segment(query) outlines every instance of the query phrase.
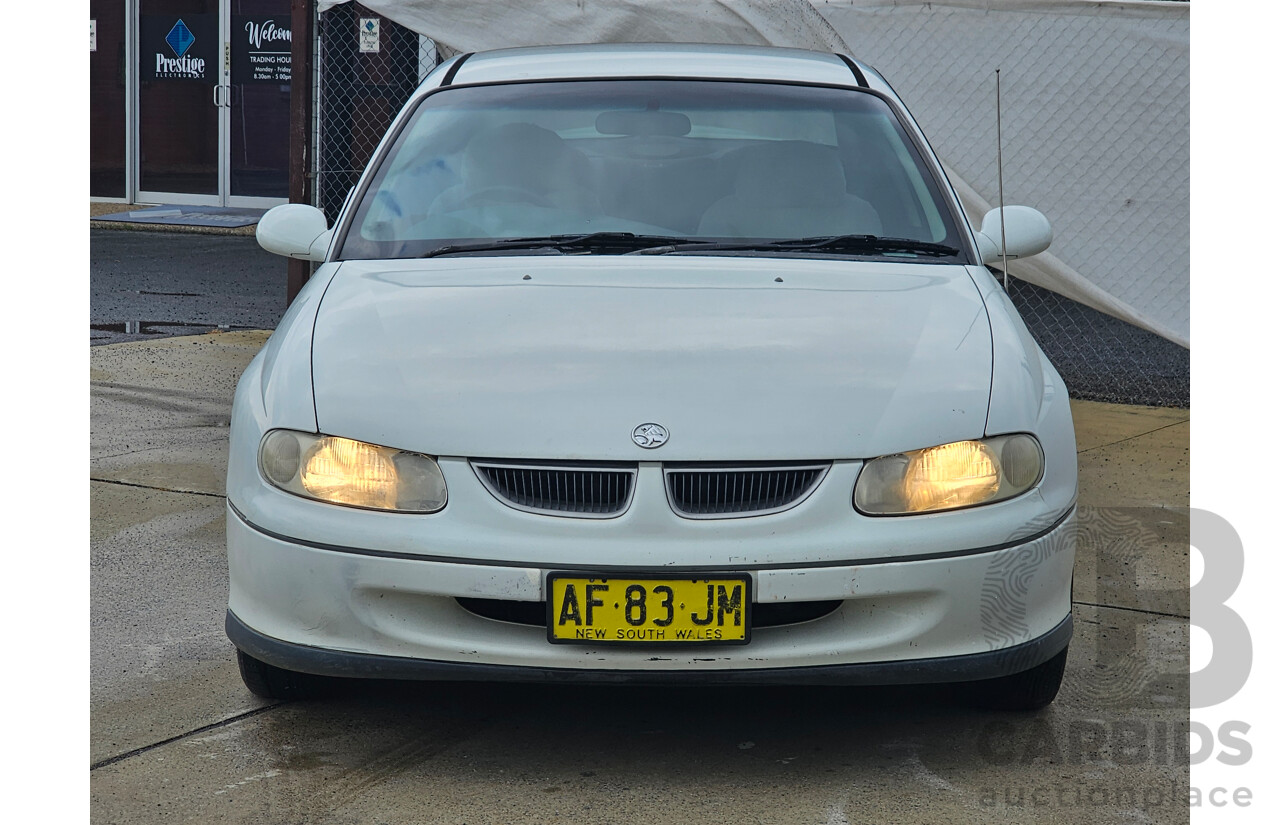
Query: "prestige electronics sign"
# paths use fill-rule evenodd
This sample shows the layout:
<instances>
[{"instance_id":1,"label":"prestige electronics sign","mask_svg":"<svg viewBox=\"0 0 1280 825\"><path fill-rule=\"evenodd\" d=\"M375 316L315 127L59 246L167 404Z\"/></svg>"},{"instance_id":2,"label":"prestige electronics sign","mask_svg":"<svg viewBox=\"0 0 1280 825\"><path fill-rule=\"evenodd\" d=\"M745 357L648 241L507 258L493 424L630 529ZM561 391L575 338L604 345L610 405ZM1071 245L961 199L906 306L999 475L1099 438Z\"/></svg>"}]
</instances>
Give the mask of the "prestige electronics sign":
<instances>
[{"instance_id":1,"label":"prestige electronics sign","mask_svg":"<svg viewBox=\"0 0 1280 825\"><path fill-rule=\"evenodd\" d=\"M140 21L140 46L141 78L145 81L184 80L215 84L217 76L218 19L215 14L195 14L178 17L170 15L143 16Z\"/></svg>"},{"instance_id":2,"label":"prestige electronics sign","mask_svg":"<svg viewBox=\"0 0 1280 825\"><path fill-rule=\"evenodd\" d=\"M283 24L270 17L233 16L232 21L233 40L231 58L232 84L258 83L289 83L291 78L291 31L287 22Z\"/></svg>"}]
</instances>

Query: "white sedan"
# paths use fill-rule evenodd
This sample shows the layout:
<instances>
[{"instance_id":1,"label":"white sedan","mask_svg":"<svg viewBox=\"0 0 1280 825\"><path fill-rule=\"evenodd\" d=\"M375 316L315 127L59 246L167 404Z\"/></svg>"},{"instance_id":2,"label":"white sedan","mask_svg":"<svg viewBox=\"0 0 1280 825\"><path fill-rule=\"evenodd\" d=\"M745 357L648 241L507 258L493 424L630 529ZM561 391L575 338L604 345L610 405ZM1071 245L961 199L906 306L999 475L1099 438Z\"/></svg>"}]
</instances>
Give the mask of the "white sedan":
<instances>
[{"instance_id":1,"label":"white sedan","mask_svg":"<svg viewBox=\"0 0 1280 825\"><path fill-rule=\"evenodd\" d=\"M1054 699L1069 645L1077 469L1068 393L986 264L1042 252L1052 239L1046 219L1026 206L993 211L975 232L916 122L876 70L844 56L754 47L619 45L521 49L459 56L438 67L404 105L332 227L310 205L277 206L256 230L266 250L320 263L235 393L227 487L230 594L227 626L248 689L268 697L304 696L325 676L402 679L821 684L963 683L964 694L989 706L1033 710Z\"/></svg>"}]
</instances>

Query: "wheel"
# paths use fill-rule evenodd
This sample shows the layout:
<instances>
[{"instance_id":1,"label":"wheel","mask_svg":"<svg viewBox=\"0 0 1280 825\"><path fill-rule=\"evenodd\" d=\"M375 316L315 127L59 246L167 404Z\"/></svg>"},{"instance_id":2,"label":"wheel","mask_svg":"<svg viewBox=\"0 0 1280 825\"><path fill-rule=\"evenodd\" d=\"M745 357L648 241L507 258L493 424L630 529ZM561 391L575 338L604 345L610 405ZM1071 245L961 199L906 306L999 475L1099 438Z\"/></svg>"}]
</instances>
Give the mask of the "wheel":
<instances>
[{"instance_id":1,"label":"wheel","mask_svg":"<svg viewBox=\"0 0 1280 825\"><path fill-rule=\"evenodd\" d=\"M964 694L969 704L986 709L1012 711L1033 711L1045 707L1053 701L1061 686L1068 652L1064 648L1060 653L1048 660L1028 670L997 678L963 684Z\"/></svg>"},{"instance_id":2,"label":"wheel","mask_svg":"<svg viewBox=\"0 0 1280 825\"><path fill-rule=\"evenodd\" d=\"M237 649L237 658L240 672L243 682L252 693L263 698L285 700L298 700L318 697L323 694L324 682L321 678L313 675L290 671L265 663Z\"/></svg>"}]
</instances>

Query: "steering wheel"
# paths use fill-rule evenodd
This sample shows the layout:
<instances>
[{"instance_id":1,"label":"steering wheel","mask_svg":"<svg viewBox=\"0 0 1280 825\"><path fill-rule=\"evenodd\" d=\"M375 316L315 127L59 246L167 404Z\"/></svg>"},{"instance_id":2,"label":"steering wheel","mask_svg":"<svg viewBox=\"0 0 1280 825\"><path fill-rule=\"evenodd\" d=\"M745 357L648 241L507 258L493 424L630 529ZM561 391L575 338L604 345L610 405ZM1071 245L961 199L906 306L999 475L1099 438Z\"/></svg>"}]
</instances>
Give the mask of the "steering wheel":
<instances>
[{"instance_id":1,"label":"steering wheel","mask_svg":"<svg viewBox=\"0 0 1280 825\"><path fill-rule=\"evenodd\" d=\"M479 189L467 195L459 200L454 208L464 208L477 202L486 201L499 201L527 203L544 207L551 207L555 205L543 195L519 187L508 185L494 185Z\"/></svg>"}]
</instances>

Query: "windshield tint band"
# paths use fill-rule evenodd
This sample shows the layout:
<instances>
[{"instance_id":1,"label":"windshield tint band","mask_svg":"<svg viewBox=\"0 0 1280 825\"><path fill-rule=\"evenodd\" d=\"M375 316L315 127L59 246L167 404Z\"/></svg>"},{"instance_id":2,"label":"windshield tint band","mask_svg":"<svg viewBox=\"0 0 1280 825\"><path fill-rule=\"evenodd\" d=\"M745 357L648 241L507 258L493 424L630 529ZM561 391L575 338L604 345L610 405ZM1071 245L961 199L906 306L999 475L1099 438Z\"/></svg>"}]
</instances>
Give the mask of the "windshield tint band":
<instances>
[{"instance_id":1,"label":"windshield tint band","mask_svg":"<svg viewBox=\"0 0 1280 825\"><path fill-rule=\"evenodd\" d=\"M447 87L451 85L459 70L462 66L474 53L465 53L459 57L448 70L441 83L441 87Z\"/></svg>"},{"instance_id":2,"label":"windshield tint band","mask_svg":"<svg viewBox=\"0 0 1280 825\"><path fill-rule=\"evenodd\" d=\"M867 88L868 84L865 76L852 58L843 54L837 53L836 56L840 58L848 67L859 85Z\"/></svg>"},{"instance_id":3,"label":"windshield tint band","mask_svg":"<svg viewBox=\"0 0 1280 825\"><path fill-rule=\"evenodd\" d=\"M561 104L560 113L608 115L611 119L586 129L583 123L576 124L576 130L559 129L557 135L549 136L553 130L521 124L529 134L515 134L508 145L523 146L528 138L563 143L571 148L620 145L644 140L690 144L705 143L708 147L717 141L724 147L732 147L737 138L744 148L754 140L758 150L752 163L766 170L780 156L786 167L807 180L756 181L755 190L768 191L769 186L787 186L795 203L786 203L784 196L779 208L791 209L792 218L798 209L808 204L795 200L798 186L824 187L822 165L831 163L821 155L832 156L846 150L835 136L815 134L820 117L824 113L827 121L844 119L840 129L861 119L869 122L878 118L885 123L879 128L886 133L897 133L886 144L894 144L897 160L911 174L896 183L898 191L891 194L890 207L929 214L932 229L917 227L913 231L883 231L872 224L872 230L853 226L851 232L894 235L939 242L962 250L961 258L972 258L972 239L963 230L967 226L956 205L954 191L935 165L934 154L923 143L915 123L906 117L892 99L870 89L854 89L852 86L762 80L687 80L673 78L564 79L468 84L433 89L425 92L412 107L408 107L393 128L394 133L370 164L337 231L339 259L412 257L428 250L438 239L451 238L454 242L516 235L564 234L596 229L602 221L614 220L615 226L603 226L606 231L636 231L636 234L683 234L690 237L717 237L722 239L829 235L847 231L842 223L835 226L812 224L798 218L782 229L795 231L764 232L735 228L733 222L744 220L744 209L740 202L736 214L730 208L717 227L699 233L691 215L677 232L670 227L642 224L638 228L632 219L643 216L598 213L591 226L566 223L566 211L582 206L573 202L574 192L558 191L570 188L557 185L558 190L540 192L542 202L535 202L530 209L513 203L503 205L512 216L548 215L553 206L563 214L553 215L563 221L544 230L541 226L457 232L451 235L437 229L431 244L424 235L416 245L406 244L396 249L394 240L390 244L368 236L370 192L393 201L377 189L390 167L395 165L396 154L405 146L407 133L415 129L435 101L449 102L435 111L455 113L484 108L484 99L492 99L497 111L518 104L524 112L544 117L544 108ZM699 121L708 113L716 116L703 123L693 123L682 112L663 109L646 113L633 110L608 108L647 93L682 104L697 104L687 111ZM521 187L508 184L513 182L493 172L489 190L513 190L480 192L480 200L474 203L462 202L454 205L467 210L465 218L486 214L478 208L486 197L514 198ZM851 220L868 213L865 206L856 203L855 184L848 185L848 197L833 189L827 193ZM589 91L596 97L595 109L573 112L563 101L581 97ZM809 134L801 127L783 124L779 113L789 115L791 109L808 119ZM728 95L741 103L741 110L720 110L706 101ZM450 100L454 96L436 97L445 88L453 93L493 92L480 98ZM728 115L740 115L744 124L755 117L756 122L734 132ZM615 187L605 192L606 198L618 199L623 196L622 186L632 184L608 184ZM528 95L527 87L530 83L546 87L546 95ZM658 212L668 202L653 200L650 204L650 215ZM512 168L521 175L527 175L527 167L539 166L536 162ZM736 160L745 164L752 153L739 152ZM363 223L367 236L361 240L355 227ZM456 160L450 173L456 176L463 163ZM529 200L539 201L539 193L519 195ZM768 105L763 109L752 109L754 100ZM765 128L782 130L775 134L760 134ZM884 195L873 185L870 190L874 197ZM473 230L471 225L454 221L458 225ZM579 167L585 167L582 157L576 159ZM902 197L906 207L891 198ZM397 174L405 175L405 161ZM782 86L794 90L790 93L782 93ZM810 96L795 90L813 90ZM916 224L924 224L923 218L914 218ZM395 230L385 237L396 239ZM410 143L421 138L409 135ZM644 159L652 167L655 159ZM582 155L573 151L561 155ZM593 161L603 161L598 154Z\"/></svg>"}]
</instances>

